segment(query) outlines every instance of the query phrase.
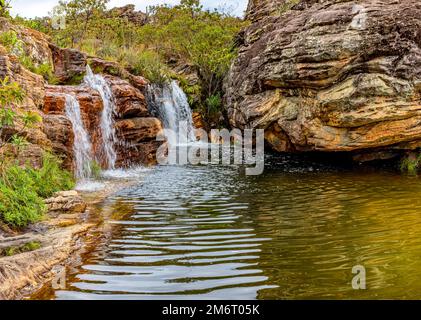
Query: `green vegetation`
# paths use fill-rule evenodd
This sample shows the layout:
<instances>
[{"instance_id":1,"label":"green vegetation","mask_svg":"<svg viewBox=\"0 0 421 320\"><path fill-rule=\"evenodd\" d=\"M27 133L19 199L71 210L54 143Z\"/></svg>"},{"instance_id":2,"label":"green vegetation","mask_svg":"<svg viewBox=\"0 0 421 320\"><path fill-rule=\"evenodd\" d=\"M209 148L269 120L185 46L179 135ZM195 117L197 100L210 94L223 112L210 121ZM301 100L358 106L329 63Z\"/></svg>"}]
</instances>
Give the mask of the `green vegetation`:
<instances>
[{"instance_id":1,"label":"green vegetation","mask_svg":"<svg viewBox=\"0 0 421 320\"><path fill-rule=\"evenodd\" d=\"M23 41L19 39L18 35L14 30L10 30L5 32L0 33L0 43L11 53L17 56L21 65L32 72L37 74L43 76L45 80L52 84L57 84L58 81L53 72L53 68L51 64L47 63L39 64L35 64L30 56L25 53Z\"/></svg>"},{"instance_id":2,"label":"green vegetation","mask_svg":"<svg viewBox=\"0 0 421 320\"><path fill-rule=\"evenodd\" d=\"M417 154L412 153L408 155L407 155L401 160L400 167L401 171L404 172L408 173L413 175L418 173L421 168L421 153Z\"/></svg>"},{"instance_id":3,"label":"green vegetation","mask_svg":"<svg viewBox=\"0 0 421 320\"><path fill-rule=\"evenodd\" d=\"M199 0L181 0L179 5L174 6L162 5L149 7L146 25L136 25L118 16L116 12L105 10L109 0L72 0L66 2L60 1L55 13L64 16L66 23L65 28L55 29L49 24L38 19L22 21L23 24L49 34L58 46L75 48L94 56L117 62L136 75L141 75L156 83L162 83L172 78L180 81L194 109L201 111L205 118L221 112L222 103L211 103L212 110L209 111L208 98L215 102L215 97L223 97L223 80L236 53L233 40L245 23L240 19L221 12L204 10ZM189 66L190 72L198 76L198 82L190 83L185 80L186 74L176 74L172 69L180 66Z\"/></svg>"},{"instance_id":4,"label":"green vegetation","mask_svg":"<svg viewBox=\"0 0 421 320\"><path fill-rule=\"evenodd\" d=\"M0 17L9 17L10 3L12 1L8 0L0 0Z\"/></svg>"},{"instance_id":5,"label":"green vegetation","mask_svg":"<svg viewBox=\"0 0 421 320\"><path fill-rule=\"evenodd\" d=\"M23 92L17 84L6 78L0 81L0 196L0 221L14 228L22 228L33 222L39 221L46 210L43 199L49 197L55 192L72 188L74 184L71 174L61 169L59 161L53 156L46 152L43 156L42 167L35 169L28 165L20 165L16 159L23 148L27 145L26 136L26 129L42 120L37 113L27 112L20 114L15 110L17 105L22 103L24 96ZM8 135L4 133L4 129L13 129L14 134Z\"/></svg>"},{"instance_id":6,"label":"green vegetation","mask_svg":"<svg viewBox=\"0 0 421 320\"><path fill-rule=\"evenodd\" d=\"M33 251L38 249L41 248L41 243L36 241L32 241L18 247L10 247L2 249L0 249L0 257L5 256L11 256L22 253L27 252Z\"/></svg>"},{"instance_id":7,"label":"green vegetation","mask_svg":"<svg viewBox=\"0 0 421 320\"><path fill-rule=\"evenodd\" d=\"M93 160L90 164L91 173L93 178L97 180L99 180L101 177L102 172L102 168L100 164L98 162L94 161Z\"/></svg>"}]
</instances>

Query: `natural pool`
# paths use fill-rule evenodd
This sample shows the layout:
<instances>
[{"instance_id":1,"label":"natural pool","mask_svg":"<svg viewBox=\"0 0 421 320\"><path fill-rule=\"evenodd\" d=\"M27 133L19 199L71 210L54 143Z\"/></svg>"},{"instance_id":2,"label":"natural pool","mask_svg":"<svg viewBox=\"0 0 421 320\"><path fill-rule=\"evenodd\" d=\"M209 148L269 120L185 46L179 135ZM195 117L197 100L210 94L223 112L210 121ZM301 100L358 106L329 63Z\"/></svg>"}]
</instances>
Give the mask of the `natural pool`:
<instances>
[{"instance_id":1,"label":"natural pool","mask_svg":"<svg viewBox=\"0 0 421 320\"><path fill-rule=\"evenodd\" d=\"M160 166L147 171L139 184L122 191L103 203L101 208L124 219L107 222L110 232L92 251L84 256L78 267L68 270L66 289L54 291L48 286L33 298L78 299L319 299L421 298L421 184L419 178L406 176L390 170L335 169L291 162L287 157L269 161L263 176L245 177L242 168L215 166ZM354 265L361 265L366 268L367 290L354 290L351 285Z\"/></svg>"}]
</instances>

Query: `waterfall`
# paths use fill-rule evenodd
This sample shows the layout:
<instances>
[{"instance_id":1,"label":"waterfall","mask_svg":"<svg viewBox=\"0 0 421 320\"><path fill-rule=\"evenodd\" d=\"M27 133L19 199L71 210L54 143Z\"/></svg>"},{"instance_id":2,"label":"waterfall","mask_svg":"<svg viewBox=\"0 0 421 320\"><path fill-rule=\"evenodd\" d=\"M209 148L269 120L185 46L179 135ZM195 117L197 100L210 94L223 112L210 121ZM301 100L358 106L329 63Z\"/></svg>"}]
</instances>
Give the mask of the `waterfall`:
<instances>
[{"instance_id":1,"label":"waterfall","mask_svg":"<svg viewBox=\"0 0 421 320\"><path fill-rule=\"evenodd\" d=\"M73 145L75 161L75 170L76 178L80 180L88 179L91 175L92 151L92 145L88 134L84 126L81 115L79 102L74 96L67 94L65 96L65 112L72 124L74 135L74 145Z\"/></svg>"},{"instance_id":2,"label":"waterfall","mask_svg":"<svg viewBox=\"0 0 421 320\"><path fill-rule=\"evenodd\" d=\"M106 81L101 75L94 74L88 64L87 71L84 81L88 86L100 93L103 103L104 108L101 117L101 122L100 127L103 141L101 159L107 162L108 169L114 169L117 157L114 146L117 141L114 125L114 115L116 112L116 108L111 88Z\"/></svg>"},{"instance_id":3,"label":"waterfall","mask_svg":"<svg viewBox=\"0 0 421 320\"><path fill-rule=\"evenodd\" d=\"M152 105L153 110L162 121L165 129L169 129L178 134L178 139L171 138L169 142L172 145L183 143L196 142L195 131L193 123L192 111L189 105L187 96L179 86L175 80L162 86L154 85L149 85L149 99Z\"/></svg>"}]
</instances>

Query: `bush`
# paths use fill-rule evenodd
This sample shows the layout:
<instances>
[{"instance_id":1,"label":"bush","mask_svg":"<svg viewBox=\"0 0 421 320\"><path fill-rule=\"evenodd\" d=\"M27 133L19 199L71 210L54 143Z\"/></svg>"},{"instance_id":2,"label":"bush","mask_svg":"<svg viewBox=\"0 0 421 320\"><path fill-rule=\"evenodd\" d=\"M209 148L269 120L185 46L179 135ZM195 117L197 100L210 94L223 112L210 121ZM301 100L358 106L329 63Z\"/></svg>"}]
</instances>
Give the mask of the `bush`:
<instances>
[{"instance_id":1,"label":"bush","mask_svg":"<svg viewBox=\"0 0 421 320\"><path fill-rule=\"evenodd\" d=\"M144 51L131 53L131 55L126 55L125 60L128 68L136 75L140 75L148 79L154 83L161 84L165 83L168 79L168 71L165 65L161 60L158 54L152 51L146 50Z\"/></svg>"},{"instance_id":2,"label":"bush","mask_svg":"<svg viewBox=\"0 0 421 320\"><path fill-rule=\"evenodd\" d=\"M11 166L6 170L4 178L0 181L0 216L3 221L11 227L20 228L27 226L29 224L40 220L45 212L46 208L42 199L36 193L33 182L27 173L27 171L17 166Z\"/></svg>"},{"instance_id":3,"label":"bush","mask_svg":"<svg viewBox=\"0 0 421 320\"><path fill-rule=\"evenodd\" d=\"M63 190L68 190L74 188L74 181L73 177L71 173L60 168L60 163L55 157L50 154L46 153L43 158L43 166L38 170L30 168L26 168L34 184L34 188L36 192L40 197L45 198L51 197L55 192Z\"/></svg>"},{"instance_id":4,"label":"bush","mask_svg":"<svg viewBox=\"0 0 421 320\"><path fill-rule=\"evenodd\" d=\"M406 172L410 174L417 174L421 166L421 154L418 155L414 154L409 154L402 159L400 164L400 168L402 172Z\"/></svg>"},{"instance_id":5,"label":"bush","mask_svg":"<svg viewBox=\"0 0 421 320\"><path fill-rule=\"evenodd\" d=\"M15 164L3 164L1 169L0 184L0 219L10 226L16 228L22 228L41 219L46 209L43 199L52 196L56 191L72 189L74 186L74 180L69 172L60 169L60 162L52 155L45 153L43 160L43 166L39 169L35 169L28 166L22 167Z\"/></svg>"}]
</instances>

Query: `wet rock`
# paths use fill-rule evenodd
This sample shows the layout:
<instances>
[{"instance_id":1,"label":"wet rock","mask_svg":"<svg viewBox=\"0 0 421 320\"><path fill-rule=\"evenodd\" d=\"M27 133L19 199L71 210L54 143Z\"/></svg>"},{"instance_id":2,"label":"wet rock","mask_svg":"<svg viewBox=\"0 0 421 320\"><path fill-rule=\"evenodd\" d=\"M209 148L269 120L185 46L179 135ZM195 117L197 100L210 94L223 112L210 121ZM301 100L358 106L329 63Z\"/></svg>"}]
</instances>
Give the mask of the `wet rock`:
<instances>
[{"instance_id":1,"label":"wet rock","mask_svg":"<svg viewBox=\"0 0 421 320\"><path fill-rule=\"evenodd\" d=\"M160 120L156 118L133 118L131 119L118 120L116 123L116 127L119 137L130 144L153 140L155 140L157 136L162 130L162 125Z\"/></svg>"},{"instance_id":2,"label":"wet rock","mask_svg":"<svg viewBox=\"0 0 421 320\"><path fill-rule=\"evenodd\" d=\"M398 1L346 1L336 0L314 1L297 1L296 5L284 13L284 1L250 0L248 17L254 22L244 30L238 58L234 62L226 82L226 94L225 99L231 124L240 128L265 128L267 140L277 151L317 151L334 152L338 151L357 152L381 148L386 149L418 146L421 139L421 92L420 88L421 78L421 7L418 0Z\"/></svg>"},{"instance_id":3,"label":"wet rock","mask_svg":"<svg viewBox=\"0 0 421 320\"><path fill-rule=\"evenodd\" d=\"M127 81L113 76L105 76L105 78L109 84L113 93L115 99L115 103L117 107L117 113L119 118L148 117L149 113L145 97L142 92L137 89L133 86Z\"/></svg>"}]
</instances>

